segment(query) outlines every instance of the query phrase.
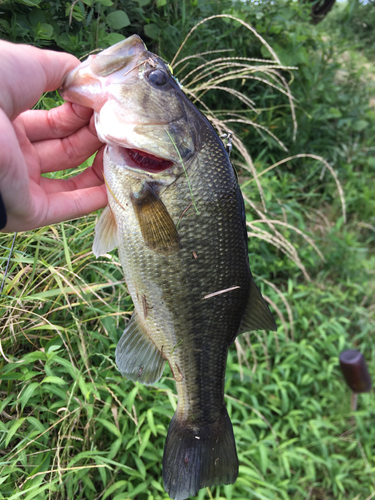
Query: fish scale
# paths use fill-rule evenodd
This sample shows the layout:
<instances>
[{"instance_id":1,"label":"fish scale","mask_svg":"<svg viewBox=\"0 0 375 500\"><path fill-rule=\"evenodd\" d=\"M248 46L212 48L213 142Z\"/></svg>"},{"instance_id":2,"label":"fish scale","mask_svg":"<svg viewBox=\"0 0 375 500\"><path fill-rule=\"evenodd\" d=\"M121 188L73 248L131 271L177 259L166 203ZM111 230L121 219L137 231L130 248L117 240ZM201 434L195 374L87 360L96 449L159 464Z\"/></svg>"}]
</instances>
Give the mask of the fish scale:
<instances>
[{"instance_id":1,"label":"fish scale","mask_svg":"<svg viewBox=\"0 0 375 500\"><path fill-rule=\"evenodd\" d=\"M173 499L183 500L205 486L234 483L238 474L238 462L232 427L224 402L224 386L228 348L242 330L275 329L274 320L252 278L248 261L247 238L243 199L229 158L221 141L208 121L189 101L160 59L146 50L141 40L136 35L95 56L91 56L67 77L62 92L68 100L93 107L98 136L108 144L104 154L104 174L107 186L109 204L98 221L93 248L95 255L101 255L117 246L127 285L134 304L134 311L116 348L116 361L120 372L132 380L151 385L162 377L165 362L169 363L178 394L177 409L170 423L163 456L163 476L165 489Z\"/></svg>"}]
</instances>

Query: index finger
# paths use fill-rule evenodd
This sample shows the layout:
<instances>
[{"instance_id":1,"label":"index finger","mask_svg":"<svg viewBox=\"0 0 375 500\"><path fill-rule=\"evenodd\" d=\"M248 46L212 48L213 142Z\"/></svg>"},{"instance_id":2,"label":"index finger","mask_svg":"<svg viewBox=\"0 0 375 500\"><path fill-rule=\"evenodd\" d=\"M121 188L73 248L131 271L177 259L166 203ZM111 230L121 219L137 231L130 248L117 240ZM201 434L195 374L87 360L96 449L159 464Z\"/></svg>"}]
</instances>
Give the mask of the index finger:
<instances>
[{"instance_id":1,"label":"index finger","mask_svg":"<svg viewBox=\"0 0 375 500\"><path fill-rule=\"evenodd\" d=\"M47 110L31 110L23 112L17 119L17 121L22 121L28 139L32 142L67 137L74 133L86 125L89 125L89 129L94 136L96 133L94 123L90 120L93 114L93 110L79 105L69 103L65 103L60 106Z\"/></svg>"},{"instance_id":2,"label":"index finger","mask_svg":"<svg viewBox=\"0 0 375 500\"><path fill-rule=\"evenodd\" d=\"M33 107L44 92L57 89L62 83L64 76L71 70L79 64L79 60L70 54L39 49L31 46L0 41L0 106L12 122L21 112Z\"/></svg>"}]
</instances>

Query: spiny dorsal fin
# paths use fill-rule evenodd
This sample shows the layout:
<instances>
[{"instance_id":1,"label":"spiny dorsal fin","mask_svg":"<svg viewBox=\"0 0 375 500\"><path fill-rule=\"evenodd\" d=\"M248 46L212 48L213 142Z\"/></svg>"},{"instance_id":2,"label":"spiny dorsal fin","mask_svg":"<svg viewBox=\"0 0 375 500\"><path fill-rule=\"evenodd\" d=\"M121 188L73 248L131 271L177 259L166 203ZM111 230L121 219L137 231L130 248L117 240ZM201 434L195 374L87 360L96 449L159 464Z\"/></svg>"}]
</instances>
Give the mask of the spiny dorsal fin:
<instances>
[{"instance_id":1,"label":"spiny dorsal fin","mask_svg":"<svg viewBox=\"0 0 375 500\"><path fill-rule=\"evenodd\" d=\"M276 331L277 329L274 318L253 279L251 281L248 303L246 310L242 320L239 333L242 333L246 331L257 330L267 330Z\"/></svg>"},{"instance_id":2,"label":"spiny dorsal fin","mask_svg":"<svg viewBox=\"0 0 375 500\"><path fill-rule=\"evenodd\" d=\"M168 254L176 252L180 249L179 235L173 221L164 204L149 184L145 183L142 189L139 193L131 195L131 199L135 213L137 217L145 244L151 249L159 253Z\"/></svg>"},{"instance_id":3,"label":"spiny dorsal fin","mask_svg":"<svg viewBox=\"0 0 375 500\"><path fill-rule=\"evenodd\" d=\"M96 257L103 255L112 250L118 246L117 233L117 227L115 219L113 214L109 206L107 206L102 213L96 225L95 230L95 236L93 244L93 252Z\"/></svg>"},{"instance_id":4,"label":"spiny dorsal fin","mask_svg":"<svg viewBox=\"0 0 375 500\"><path fill-rule=\"evenodd\" d=\"M150 338L135 312L134 312L130 321L117 345L116 352L116 360L117 366L122 375L135 382L137 381L146 385L150 385L158 381L161 377L164 369L165 361L160 352Z\"/></svg>"}]
</instances>

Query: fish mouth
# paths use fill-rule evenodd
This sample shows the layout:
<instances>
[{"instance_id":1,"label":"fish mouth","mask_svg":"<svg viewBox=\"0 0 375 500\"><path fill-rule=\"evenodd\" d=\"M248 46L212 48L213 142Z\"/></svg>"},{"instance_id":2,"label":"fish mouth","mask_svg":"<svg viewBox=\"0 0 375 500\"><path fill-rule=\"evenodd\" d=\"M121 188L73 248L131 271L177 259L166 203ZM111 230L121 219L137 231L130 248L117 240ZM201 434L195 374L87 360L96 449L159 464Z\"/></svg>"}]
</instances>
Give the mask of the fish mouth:
<instances>
[{"instance_id":1,"label":"fish mouth","mask_svg":"<svg viewBox=\"0 0 375 500\"><path fill-rule=\"evenodd\" d=\"M145 171L149 173L159 173L169 169L175 164L171 161L163 158L160 158L152 154L138 149L130 148L119 147L119 151L121 155L124 159L128 167L133 168L139 169Z\"/></svg>"}]
</instances>

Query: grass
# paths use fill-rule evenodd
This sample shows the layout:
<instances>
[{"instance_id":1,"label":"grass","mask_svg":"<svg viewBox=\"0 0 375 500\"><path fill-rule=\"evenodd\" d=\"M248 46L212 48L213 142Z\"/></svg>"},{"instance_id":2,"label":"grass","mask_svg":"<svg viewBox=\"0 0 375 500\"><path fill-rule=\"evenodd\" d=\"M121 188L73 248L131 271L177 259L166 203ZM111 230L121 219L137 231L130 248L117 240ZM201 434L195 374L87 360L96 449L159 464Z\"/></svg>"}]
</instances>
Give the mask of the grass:
<instances>
[{"instance_id":1,"label":"grass","mask_svg":"<svg viewBox=\"0 0 375 500\"><path fill-rule=\"evenodd\" d=\"M278 140L270 128L275 126L274 107L289 115L290 129L306 137L307 126L300 114L300 102L293 119L293 98L284 78L286 69L276 62L243 60L219 58L213 52L198 56L203 64L183 82L185 92L195 97L221 133L227 130L228 119L234 129L234 159L245 196L250 241L249 258L257 282L279 318L279 332L256 332L239 337L229 353L225 390L227 408L232 419L240 463L239 480L233 485L201 490L197 499L334 499L371 500L375 491L374 467L375 409L373 393L360 395L356 414L350 412L350 393L337 366L340 351L354 347L364 352L374 381L374 266L375 214L372 193L373 167L367 155L375 120L371 107L365 108L367 126L360 131L348 100L341 111L343 119L351 120L345 134L340 134L337 121L327 123L321 137L316 133L316 142L326 149L329 162L315 149L294 153L293 133ZM159 500L168 498L161 481L161 460L168 425L176 407L175 386L169 367L160 382L151 387L134 384L120 376L114 362L114 350L133 307L127 292L116 251L95 260L91 248L97 214L85 218L18 234L0 302L0 381L0 498L17 499ZM227 84L226 94L240 100L242 109L231 110L232 116L211 108L210 93ZM0 261L3 275L14 235L0 235ZM192 67L178 73L179 65L197 60L186 56L176 61L173 69L180 80ZM248 125L254 132L254 145L239 137ZM264 102L249 92L264 84ZM349 72L339 88L343 94L354 73ZM342 143L323 142L334 134L347 140ZM331 108L334 104L315 101L315 106ZM280 142L292 152L286 159L278 156L286 154ZM251 126L264 116L261 128ZM327 167L334 177L322 174ZM253 73L262 71L261 82Z\"/></svg>"}]
</instances>

